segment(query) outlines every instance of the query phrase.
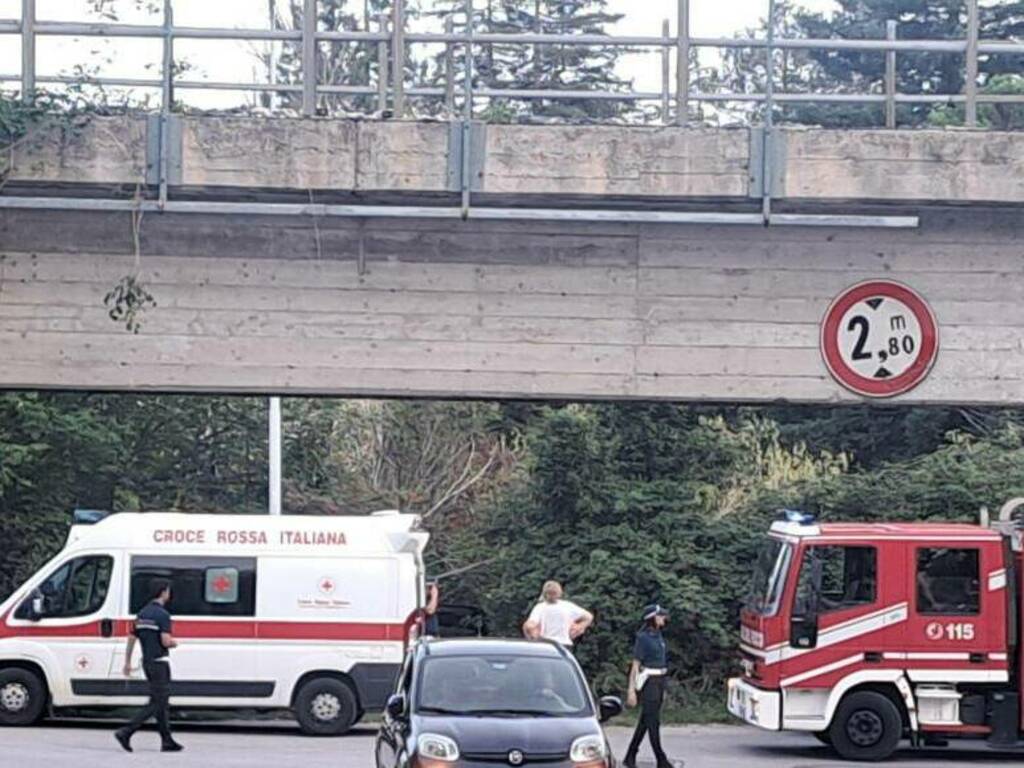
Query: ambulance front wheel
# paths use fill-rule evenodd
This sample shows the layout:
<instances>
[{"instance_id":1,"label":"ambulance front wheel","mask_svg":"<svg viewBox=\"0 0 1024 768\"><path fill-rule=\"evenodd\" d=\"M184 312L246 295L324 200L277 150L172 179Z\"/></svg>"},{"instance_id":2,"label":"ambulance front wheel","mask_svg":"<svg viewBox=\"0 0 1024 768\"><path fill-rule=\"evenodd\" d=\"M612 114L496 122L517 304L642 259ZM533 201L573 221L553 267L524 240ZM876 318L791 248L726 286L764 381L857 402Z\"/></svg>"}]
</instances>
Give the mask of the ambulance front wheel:
<instances>
[{"instance_id":1,"label":"ambulance front wheel","mask_svg":"<svg viewBox=\"0 0 1024 768\"><path fill-rule=\"evenodd\" d=\"M295 698L295 712L296 718L303 732L310 735L331 736L344 734L353 726L358 718L358 705L355 694L347 684L335 678L324 677L311 680L302 685Z\"/></svg>"},{"instance_id":2,"label":"ambulance front wheel","mask_svg":"<svg viewBox=\"0 0 1024 768\"><path fill-rule=\"evenodd\" d=\"M888 758L897 749L903 732L902 717L895 703L883 694L872 691L858 691L846 696L838 707L828 732L834 749L844 759L862 761L879 761Z\"/></svg>"},{"instance_id":3,"label":"ambulance front wheel","mask_svg":"<svg viewBox=\"0 0 1024 768\"><path fill-rule=\"evenodd\" d=\"M35 724L42 716L46 707L47 691L44 681L35 673L29 670L20 668L8 668L0 670L0 726L25 726Z\"/></svg>"}]
</instances>

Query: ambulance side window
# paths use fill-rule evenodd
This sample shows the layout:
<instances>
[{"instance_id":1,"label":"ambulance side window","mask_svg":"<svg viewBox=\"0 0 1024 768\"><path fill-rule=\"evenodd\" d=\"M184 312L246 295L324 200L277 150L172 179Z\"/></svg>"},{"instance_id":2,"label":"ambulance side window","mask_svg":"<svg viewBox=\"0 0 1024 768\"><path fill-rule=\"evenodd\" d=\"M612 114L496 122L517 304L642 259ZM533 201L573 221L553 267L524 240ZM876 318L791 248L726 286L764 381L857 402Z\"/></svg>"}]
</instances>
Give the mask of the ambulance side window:
<instances>
[{"instance_id":1,"label":"ambulance side window","mask_svg":"<svg viewBox=\"0 0 1024 768\"><path fill-rule=\"evenodd\" d=\"M132 558L131 573L130 611L134 616L151 597L150 584L157 578L171 581L172 596L169 608L172 614L182 616L254 616L256 597L256 559L240 557L138 556Z\"/></svg>"},{"instance_id":2,"label":"ambulance side window","mask_svg":"<svg viewBox=\"0 0 1024 768\"><path fill-rule=\"evenodd\" d=\"M875 603L877 593L877 553L875 547L827 545L810 547L805 551L799 578L794 612L796 616L805 616L812 597L812 565L816 559L821 564L821 585L818 610L823 613Z\"/></svg>"},{"instance_id":3,"label":"ambulance side window","mask_svg":"<svg viewBox=\"0 0 1024 768\"><path fill-rule=\"evenodd\" d=\"M41 584L35 593L22 602L15 613L16 619L30 619L32 615L32 601L38 594L43 597L43 611L40 618L72 618L94 614L103 607L110 587L113 559L108 556L86 556L77 558L62 565Z\"/></svg>"},{"instance_id":4,"label":"ambulance side window","mask_svg":"<svg viewBox=\"0 0 1024 768\"><path fill-rule=\"evenodd\" d=\"M917 550L916 582L917 586L917 609L920 614L955 615L971 615L980 613L980 561L978 549L956 548L922 548Z\"/></svg>"}]
</instances>

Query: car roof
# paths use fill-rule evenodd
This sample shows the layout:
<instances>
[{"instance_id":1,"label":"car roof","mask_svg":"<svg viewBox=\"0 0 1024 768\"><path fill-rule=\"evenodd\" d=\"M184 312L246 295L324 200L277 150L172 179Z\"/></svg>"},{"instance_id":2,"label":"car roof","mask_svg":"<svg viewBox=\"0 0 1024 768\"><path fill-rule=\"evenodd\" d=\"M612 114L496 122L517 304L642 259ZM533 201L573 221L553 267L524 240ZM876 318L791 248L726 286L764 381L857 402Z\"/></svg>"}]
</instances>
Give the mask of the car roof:
<instances>
[{"instance_id":1,"label":"car roof","mask_svg":"<svg viewBox=\"0 0 1024 768\"><path fill-rule=\"evenodd\" d=\"M487 655L518 656L557 658L568 657L568 651L554 642L517 639L487 638L454 638L452 639L428 639L421 644L420 651L423 656L440 657Z\"/></svg>"}]
</instances>

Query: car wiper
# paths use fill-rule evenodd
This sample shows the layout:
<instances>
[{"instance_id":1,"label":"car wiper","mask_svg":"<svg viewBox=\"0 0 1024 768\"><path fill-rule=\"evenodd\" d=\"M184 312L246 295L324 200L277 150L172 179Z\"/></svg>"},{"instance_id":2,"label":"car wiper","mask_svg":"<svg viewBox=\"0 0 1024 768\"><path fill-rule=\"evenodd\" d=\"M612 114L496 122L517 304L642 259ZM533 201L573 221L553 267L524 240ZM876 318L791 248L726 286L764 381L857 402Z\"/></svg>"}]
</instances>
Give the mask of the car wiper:
<instances>
[{"instance_id":1,"label":"car wiper","mask_svg":"<svg viewBox=\"0 0 1024 768\"><path fill-rule=\"evenodd\" d=\"M475 716L477 712L473 711L457 710L440 707L426 706L419 706L416 711L419 713L448 715L455 716Z\"/></svg>"},{"instance_id":2,"label":"car wiper","mask_svg":"<svg viewBox=\"0 0 1024 768\"><path fill-rule=\"evenodd\" d=\"M544 717L559 717L564 715L546 710L532 709L521 709L505 708L503 709L490 709L472 710L468 714L475 716L521 716Z\"/></svg>"}]
</instances>

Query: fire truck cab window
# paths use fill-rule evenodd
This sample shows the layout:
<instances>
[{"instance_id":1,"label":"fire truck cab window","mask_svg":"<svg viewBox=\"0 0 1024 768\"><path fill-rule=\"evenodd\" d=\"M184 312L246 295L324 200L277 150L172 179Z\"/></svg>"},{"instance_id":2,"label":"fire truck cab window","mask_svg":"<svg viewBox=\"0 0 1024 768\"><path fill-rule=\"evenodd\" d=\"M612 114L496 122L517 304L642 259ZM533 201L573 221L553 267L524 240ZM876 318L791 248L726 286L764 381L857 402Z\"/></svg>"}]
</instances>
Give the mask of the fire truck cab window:
<instances>
[{"instance_id":1,"label":"fire truck cab window","mask_svg":"<svg viewBox=\"0 0 1024 768\"><path fill-rule=\"evenodd\" d=\"M798 616L806 615L812 603L814 562L821 562L821 586L818 598L818 612L825 613L874 603L877 595L877 556L875 547L831 545L810 547L805 551L799 578L794 614Z\"/></svg>"},{"instance_id":2,"label":"fire truck cab window","mask_svg":"<svg viewBox=\"0 0 1024 768\"><path fill-rule=\"evenodd\" d=\"M920 614L964 615L977 614L980 610L980 572L979 551L975 549L923 548L918 550L916 575L917 591L917 609Z\"/></svg>"}]
</instances>

